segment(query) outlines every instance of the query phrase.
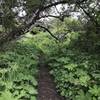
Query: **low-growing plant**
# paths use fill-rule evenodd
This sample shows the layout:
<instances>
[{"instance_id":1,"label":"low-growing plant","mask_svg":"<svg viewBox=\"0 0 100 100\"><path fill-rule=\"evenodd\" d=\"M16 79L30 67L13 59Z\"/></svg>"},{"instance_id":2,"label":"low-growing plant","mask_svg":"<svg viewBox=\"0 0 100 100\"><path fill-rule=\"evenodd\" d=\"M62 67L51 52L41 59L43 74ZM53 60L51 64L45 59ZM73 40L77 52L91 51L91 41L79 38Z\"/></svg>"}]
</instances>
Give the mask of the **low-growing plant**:
<instances>
[{"instance_id":1,"label":"low-growing plant","mask_svg":"<svg viewBox=\"0 0 100 100\"><path fill-rule=\"evenodd\" d=\"M51 66L51 70L50 73L54 76L55 82L58 85L56 86L61 95L67 98L69 99L67 100L99 100L100 98L100 73L99 69L100 63L99 58L100 60L99 56L95 55L91 55L87 53L83 53L70 50L71 54L70 54L68 50L64 56L52 57L51 57L49 65Z\"/></svg>"},{"instance_id":2,"label":"low-growing plant","mask_svg":"<svg viewBox=\"0 0 100 100\"><path fill-rule=\"evenodd\" d=\"M18 41L16 41L14 45L8 50L4 52L0 53L0 100L36 100L37 94L37 74L38 70L37 67L38 61L37 52L36 54L37 50L36 48L31 41L31 39L29 39L25 38Z\"/></svg>"}]
</instances>

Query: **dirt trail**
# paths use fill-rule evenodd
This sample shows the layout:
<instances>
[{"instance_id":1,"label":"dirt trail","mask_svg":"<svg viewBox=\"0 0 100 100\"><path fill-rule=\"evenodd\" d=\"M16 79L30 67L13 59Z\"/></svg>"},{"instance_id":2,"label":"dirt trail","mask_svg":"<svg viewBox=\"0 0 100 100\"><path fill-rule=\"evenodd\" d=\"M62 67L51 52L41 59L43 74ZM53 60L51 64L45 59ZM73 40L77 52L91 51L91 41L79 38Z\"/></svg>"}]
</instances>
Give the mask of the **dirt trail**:
<instances>
[{"instance_id":1,"label":"dirt trail","mask_svg":"<svg viewBox=\"0 0 100 100\"><path fill-rule=\"evenodd\" d=\"M49 71L47 67L48 66L46 66L43 64L41 64L39 70L39 79L38 84L39 82L38 91L39 94L38 95L38 100L65 100L57 94L54 82L53 82L52 78L49 73Z\"/></svg>"}]
</instances>

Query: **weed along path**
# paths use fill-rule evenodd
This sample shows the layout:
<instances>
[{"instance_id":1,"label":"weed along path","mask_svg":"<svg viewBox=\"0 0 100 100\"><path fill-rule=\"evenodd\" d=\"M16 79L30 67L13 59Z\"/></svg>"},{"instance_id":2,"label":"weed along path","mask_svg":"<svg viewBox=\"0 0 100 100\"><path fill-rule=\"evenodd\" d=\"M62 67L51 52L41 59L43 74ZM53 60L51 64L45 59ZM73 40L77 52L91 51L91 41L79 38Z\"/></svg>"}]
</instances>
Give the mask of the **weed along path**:
<instances>
[{"instance_id":1,"label":"weed along path","mask_svg":"<svg viewBox=\"0 0 100 100\"><path fill-rule=\"evenodd\" d=\"M49 73L48 66L44 65L46 64L41 63L39 66L39 76L38 85L39 83L38 87L38 91L39 95L38 93L38 99L36 100L65 100L57 94L54 82L53 82L52 78Z\"/></svg>"}]
</instances>

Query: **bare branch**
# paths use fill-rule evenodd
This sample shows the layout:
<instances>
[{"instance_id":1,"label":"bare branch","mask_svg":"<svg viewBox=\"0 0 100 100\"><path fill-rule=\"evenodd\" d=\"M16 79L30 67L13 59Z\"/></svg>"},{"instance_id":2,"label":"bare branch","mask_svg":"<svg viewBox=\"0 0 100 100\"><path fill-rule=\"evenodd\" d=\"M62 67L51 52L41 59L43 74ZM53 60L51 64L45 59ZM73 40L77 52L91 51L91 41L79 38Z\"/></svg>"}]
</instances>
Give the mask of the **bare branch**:
<instances>
[{"instance_id":1,"label":"bare branch","mask_svg":"<svg viewBox=\"0 0 100 100\"><path fill-rule=\"evenodd\" d=\"M88 19L89 17L92 23L93 21L93 25L94 23L96 27L98 24L98 23L92 15L88 12L79 4L77 4L83 11L88 17Z\"/></svg>"},{"instance_id":2,"label":"bare branch","mask_svg":"<svg viewBox=\"0 0 100 100\"><path fill-rule=\"evenodd\" d=\"M60 40L54 35L53 36L53 32L52 34L51 31L47 28L43 26L39 25L35 26L38 27L39 27L47 31L52 37L58 41Z\"/></svg>"},{"instance_id":3,"label":"bare branch","mask_svg":"<svg viewBox=\"0 0 100 100\"><path fill-rule=\"evenodd\" d=\"M44 15L38 18L40 18L40 19L48 17L51 17L60 19L60 16L50 15Z\"/></svg>"},{"instance_id":4,"label":"bare branch","mask_svg":"<svg viewBox=\"0 0 100 100\"><path fill-rule=\"evenodd\" d=\"M42 8L42 10L44 10L57 5L62 4L66 4L68 2L65 0L57 2L56 2L48 5Z\"/></svg>"}]
</instances>

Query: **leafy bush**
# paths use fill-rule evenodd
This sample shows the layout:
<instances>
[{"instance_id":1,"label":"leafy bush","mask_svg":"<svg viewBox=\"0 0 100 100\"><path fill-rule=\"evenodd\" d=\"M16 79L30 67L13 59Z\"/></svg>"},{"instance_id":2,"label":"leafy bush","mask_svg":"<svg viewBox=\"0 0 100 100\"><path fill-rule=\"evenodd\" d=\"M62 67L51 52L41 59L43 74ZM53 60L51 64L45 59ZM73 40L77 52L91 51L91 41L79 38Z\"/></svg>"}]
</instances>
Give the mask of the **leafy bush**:
<instances>
[{"instance_id":1,"label":"leafy bush","mask_svg":"<svg viewBox=\"0 0 100 100\"><path fill-rule=\"evenodd\" d=\"M47 58L46 60L49 65L51 69L50 73L54 76L54 78L58 92L67 99L70 100L99 100L100 98L100 60L100 54L91 52L87 52L84 50L84 46L89 49L89 47L86 47L85 45L86 43L84 37L81 36L81 33L76 32L72 32L67 34L65 39L59 43L54 41L47 33L42 33L35 36L34 36L33 40L38 47L43 51ZM80 37L82 38L83 44L80 43ZM88 50L90 51L92 49Z\"/></svg>"},{"instance_id":2,"label":"leafy bush","mask_svg":"<svg viewBox=\"0 0 100 100\"><path fill-rule=\"evenodd\" d=\"M87 53L83 53L76 50L67 50L67 52L63 54L66 54L62 56L58 55L60 56L51 57L49 63L50 61L49 65L51 66L51 70L50 73L54 76L57 86L56 86L61 95L64 96L70 100L99 100L100 98L100 72L99 70L100 62L99 58L100 59L99 55L91 55Z\"/></svg>"},{"instance_id":3,"label":"leafy bush","mask_svg":"<svg viewBox=\"0 0 100 100\"><path fill-rule=\"evenodd\" d=\"M38 59L36 55L37 55L37 50L36 48L31 41L31 39L24 38L16 42L15 43L12 47L8 50L4 52L0 53L0 100L36 100L37 92L37 76L38 68L37 70Z\"/></svg>"}]
</instances>

